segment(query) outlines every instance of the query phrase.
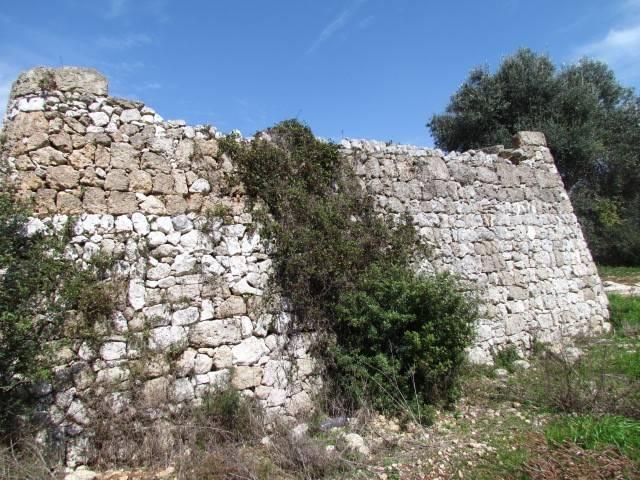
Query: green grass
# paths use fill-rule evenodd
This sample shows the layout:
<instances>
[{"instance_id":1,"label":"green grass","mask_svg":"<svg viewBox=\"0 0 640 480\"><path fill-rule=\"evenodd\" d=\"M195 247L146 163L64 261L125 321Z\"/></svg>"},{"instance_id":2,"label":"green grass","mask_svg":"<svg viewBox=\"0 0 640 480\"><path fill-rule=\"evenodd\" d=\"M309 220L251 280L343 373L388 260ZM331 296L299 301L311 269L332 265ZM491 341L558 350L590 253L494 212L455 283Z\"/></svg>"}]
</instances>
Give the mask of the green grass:
<instances>
[{"instance_id":1,"label":"green grass","mask_svg":"<svg viewBox=\"0 0 640 480\"><path fill-rule=\"evenodd\" d=\"M640 282L640 266L609 266L599 265L598 268L599 275L605 280L609 280L628 283Z\"/></svg>"},{"instance_id":2,"label":"green grass","mask_svg":"<svg viewBox=\"0 0 640 480\"><path fill-rule=\"evenodd\" d=\"M636 327L640 327L640 297L636 297L624 296L616 294L611 294L607 297L609 298L610 314L610 320L616 332L620 333L625 326Z\"/></svg>"},{"instance_id":3,"label":"green grass","mask_svg":"<svg viewBox=\"0 0 640 480\"><path fill-rule=\"evenodd\" d=\"M640 422L620 416L608 415L600 417L585 415L583 416L565 417L547 426L545 433L547 440L553 444L558 444L568 440L586 449L598 449L608 446L616 446L621 453L636 461L640 460Z\"/></svg>"}]
</instances>

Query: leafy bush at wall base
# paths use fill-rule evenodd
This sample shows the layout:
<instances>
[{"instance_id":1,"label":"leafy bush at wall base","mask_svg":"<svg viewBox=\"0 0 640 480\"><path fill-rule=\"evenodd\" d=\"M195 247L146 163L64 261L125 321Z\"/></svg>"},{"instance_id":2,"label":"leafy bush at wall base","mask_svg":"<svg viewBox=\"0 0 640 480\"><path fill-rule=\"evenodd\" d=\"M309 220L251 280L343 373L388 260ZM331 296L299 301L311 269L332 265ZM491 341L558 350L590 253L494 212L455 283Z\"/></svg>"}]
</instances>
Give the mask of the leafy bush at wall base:
<instances>
[{"instance_id":1,"label":"leafy bush at wall base","mask_svg":"<svg viewBox=\"0 0 640 480\"><path fill-rule=\"evenodd\" d=\"M437 276L431 279L416 276L409 266L412 256L426 253L409 219L384 217L374 210L372 198L361 188L351 167L340 158L337 145L317 140L308 127L294 120L287 120L261 133L248 143L230 136L220 142L222 150L231 155L237 167L237 177L256 202L263 201L267 209L260 218L262 236L274 241L274 283L280 293L288 297L294 310L295 330L315 330L319 336L315 349L327 367L328 384L345 404L358 408L366 400L382 410L397 412L452 398L456 374L464 358L464 349L472 342L475 305L460 289L453 277Z\"/></svg>"},{"instance_id":2,"label":"leafy bush at wall base","mask_svg":"<svg viewBox=\"0 0 640 480\"><path fill-rule=\"evenodd\" d=\"M96 265L82 271L70 260L62 256L66 242L64 235L27 234L28 212L26 206L16 201L10 193L0 193L0 435L10 433L18 416L28 412L35 396L28 390L34 382L50 378L49 359L53 357L50 341L59 338L64 324L65 312L76 311L85 322L89 319L93 322L107 318L113 309L113 301L108 288L102 281L102 273Z\"/></svg>"},{"instance_id":3,"label":"leafy bush at wall base","mask_svg":"<svg viewBox=\"0 0 640 480\"><path fill-rule=\"evenodd\" d=\"M335 328L337 340L332 352L336 363L333 377L337 388L356 405L365 399L379 409L386 411L402 410L411 407L414 415L426 405L454 400L459 370L465 359L465 349L474 338L477 315L477 304L470 295L461 291L455 276L440 274L433 277L421 277L405 267L396 266L386 270L375 264L362 276L356 290L343 294L337 308L338 313Z\"/></svg>"}]
</instances>

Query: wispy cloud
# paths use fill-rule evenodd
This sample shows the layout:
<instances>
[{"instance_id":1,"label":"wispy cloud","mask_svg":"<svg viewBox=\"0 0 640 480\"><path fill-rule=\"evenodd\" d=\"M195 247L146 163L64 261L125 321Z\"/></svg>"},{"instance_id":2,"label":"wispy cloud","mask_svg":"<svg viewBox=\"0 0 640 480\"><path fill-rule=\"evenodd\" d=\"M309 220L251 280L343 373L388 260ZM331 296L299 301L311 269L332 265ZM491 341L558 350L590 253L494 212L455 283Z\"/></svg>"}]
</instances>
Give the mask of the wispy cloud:
<instances>
[{"instance_id":1,"label":"wispy cloud","mask_svg":"<svg viewBox=\"0 0 640 480\"><path fill-rule=\"evenodd\" d=\"M339 31L347 26L351 18L355 12L366 0L356 0L343 10L330 22L323 29L306 52L307 55L312 53L320 47L324 43L334 36Z\"/></svg>"},{"instance_id":2,"label":"wispy cloud","mask_svg":"<svg viewBox=\"0 0 640 480\"><path fill-rule=\"evenodd\" d=\"M624 20L611 27L604 37L576 48L575 57L589 57L602 60L617 71L620 76L627 80L640 78L640 71L637 67L640 60L640 0L628 0L623 3L621 12Z\"/></svg>"},{"instance_id":3,"label":"wispy cloud","mask_svg":"<svg viewBox=\"0 0 640 480\"><path fill-rule=\"evenodd\" d=\"M152 43L152 38L145 34L126 34L128 35L114 36L102 36L98 38L96 43L98 47L116 50L123 50L138 47Z\"/></svg>"},{"instance_id":4,"label":"wispy cloud","mask_svg":"<svg viewBox=\"0 0 640 480\"><path fill-rule=\"evenodd\" d=\"M107 8L105 12L105 16L112 19L121 16L125 11L128 0L108 0L107 4Z\"/></svg>"}]
</instances>

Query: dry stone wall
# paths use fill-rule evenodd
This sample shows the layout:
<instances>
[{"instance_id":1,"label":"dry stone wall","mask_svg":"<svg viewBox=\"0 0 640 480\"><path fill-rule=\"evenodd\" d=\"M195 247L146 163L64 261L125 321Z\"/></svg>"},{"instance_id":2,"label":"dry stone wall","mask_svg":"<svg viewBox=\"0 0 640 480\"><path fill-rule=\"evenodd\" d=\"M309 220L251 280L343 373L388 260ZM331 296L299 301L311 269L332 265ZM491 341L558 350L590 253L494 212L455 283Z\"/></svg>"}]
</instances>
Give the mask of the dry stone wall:
<instances>
[{"instance_id":1,"label":"dry stone wall","mask_svg":"<svg viewBox=\"0 0 640 480\"><path fill-rule=\"evenodd\" d=\"M447 270L457 273L477 290L483 304L483 317L478 326L476 345L470 350L470 358L477 362L490 362L492 354L510 343L525 353L535 340L556 344L563 338L596 333L609 329L607 301L595 266L543 135L535 132L522 132L515 138L520 148L508 149L499 146L480 151L444 154L438 150L368 141L346 140L342 141L343 153L353 165L363 185L374 197L379 209L397 216L407 215L431 250L430 258L417 266L425 270Z\"/></svg>"},{"instance_id":2,"label":"dry stone wall","mask_svg":"<svg viewBox=\"0 0 640 480\"><path fill-rule=\"evenodd\" d=\"M84 463L89 442L85 430L96 413L88 399L97 395L116 413L136 398L149 408L160 406L178 407L198 401L208 392L228 384L259 400L272 415L295 415L311 407L311 397L321 383L309 352L313 334L289 332L290 317L280 301L275 308L264 301L271 264L267 245L256 229L241 186L234 186L227 179L234 169L232 159L218 153L216 129L163 120L153 109L138 102L108 97L107 80L95 70L68 67L60 69L35 69L21 75L13 87L5 120L2 160L9 180L21 197L32 199L38 216L29 223L29 231L63 229L69 221L73 232L67 254L82 266L99 254L118 258L114 275L122 283L124 301L114 316L108 335L97 346L76 338L58 352L57 388L42 387L43 410L67 446L67 464ZM491 352L509 343L528 350L533 340L556 342L563 336L597 332L607 328L607 302L595 268L548 149L539 134L522 134L520 149L443 154L436 150L345 139L341 149L382 211L408 216L433 251L429 261L421 261L417 268L454 270L475 286L486 305L471 359L480 362L491 361Z\"/></svg>"},{"instance_id":3,"label":"dry stone wall","mask_svg":"<svg viewBox=\"0 0 640 480\"><path fill-rule=\"evenodd\" d=\"M14 86L5 122L2 160L8 165L9 179L21 197L33 200L38 217L29 222L29 231L62 229L71 221L72 236L66 253L82 266L97 254L117 258L114 276L123 285L125 301L114 317L109 333L97 346L75 338L58 353L57 388L43 388L43 404L58 436L67 446L67 464L84 463L89 442L84 432L95 415L90 399L98 397L116 413L132 401L134 388L143 407L179 406L199 401L206 393L229 385L261 401L268 414L295 415L310 408L311 396L320 383L308 351L310 335L288 333L289 315L283 308L269 308L263 300L272 263L239 187L231 187L226 178L233 168L228 157L218 155L216 131L208 127L191 128L182 122L164 121L154 110L139 103L108 97L106 79L93 70L69 68L53 70L35 69L21 76Z\"/></svg>"}]
</instances>

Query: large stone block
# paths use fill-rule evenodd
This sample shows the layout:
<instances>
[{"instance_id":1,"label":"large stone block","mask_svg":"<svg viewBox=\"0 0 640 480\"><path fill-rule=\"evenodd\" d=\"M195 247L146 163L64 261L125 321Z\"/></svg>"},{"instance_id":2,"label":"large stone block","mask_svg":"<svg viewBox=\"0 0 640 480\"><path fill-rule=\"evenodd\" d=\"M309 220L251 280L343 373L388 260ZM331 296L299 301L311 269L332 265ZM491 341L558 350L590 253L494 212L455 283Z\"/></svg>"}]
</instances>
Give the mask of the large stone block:
<instances>
[{"instance_id":1,"label":"large stone block","mask_svg":"<svg viewBox=\"0 0 640 480\"><path fill-rule=\"evenodd\" d=\"M203 321L198 323L191 328L189 334L189 339L192 344L201 347L216 347L225 344L236 344L242 340L241 323L239 319L228 319L226 320L219 320Z\"/></svg>"},{"instance_id":2,"label":"large stone block","mask_svg":"<svg viewBox=\"0 0 640 480\"><path fill-rule=\"evenodd\" d=\"M40 67L29 70L21 74L12 86L10 97L11 99L31 94L39 94L44 90L59 90L65 92L75 91L100 96L105 96L108 92L108 83L106 78L96 70L90 68L69 66L67 67L52 68Z\"/></svg>"}]
</instances>

